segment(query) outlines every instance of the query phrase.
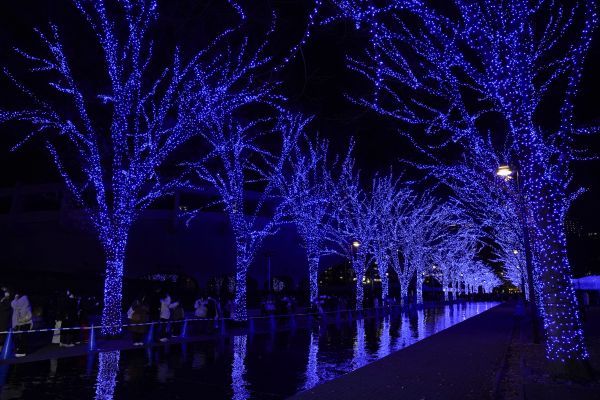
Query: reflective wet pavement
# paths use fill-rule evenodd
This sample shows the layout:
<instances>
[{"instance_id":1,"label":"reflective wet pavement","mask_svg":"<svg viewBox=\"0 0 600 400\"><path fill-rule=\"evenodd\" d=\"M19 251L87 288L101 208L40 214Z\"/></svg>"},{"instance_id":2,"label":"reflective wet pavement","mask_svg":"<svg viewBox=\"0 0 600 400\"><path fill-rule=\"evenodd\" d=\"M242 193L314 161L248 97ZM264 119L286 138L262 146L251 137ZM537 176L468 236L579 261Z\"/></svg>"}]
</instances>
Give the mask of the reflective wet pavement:
<instances>
[{"instance_id":1,"label":"reflective wet pavement","mask_svg":"<svg viewBox=\"0 0 600 400\"><path fill-rule=\"evenodd\" d=\"M0 365L1 399L169 399L201 398L206 399L281 399L356 369L495 306L498 303L464 303L378 318L370 318L325 326L315 322L311 330L302 329L249 336L227 336L208 341L176 344L159 347L109 352L86 356L11 365Z\"/></svg>"}]
</instances>

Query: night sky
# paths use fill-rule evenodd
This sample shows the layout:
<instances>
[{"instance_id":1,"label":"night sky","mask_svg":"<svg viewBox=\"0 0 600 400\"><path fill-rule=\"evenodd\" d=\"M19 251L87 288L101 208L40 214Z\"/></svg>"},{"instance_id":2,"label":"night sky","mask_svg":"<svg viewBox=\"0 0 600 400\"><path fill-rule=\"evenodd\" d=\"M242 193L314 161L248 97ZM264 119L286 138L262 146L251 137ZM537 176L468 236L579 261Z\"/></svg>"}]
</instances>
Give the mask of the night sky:
<instances>
[{"instance_id":1,"label":"night sky","mask_svg":"<svg viewBox=\"0 0 600 400\"><path fill-rule=\"evenodd\" d=\"M362 89L359 77L345 68L345 55L357 54L368 39L350 23L340 23L333 26L317 29L308 44L304 46L290 66L277 76L267 77L280 79L292 107L315 116L314 127L321 135L330 139L335 149L342 152L351 137L356 137L358 165L366 174L388 170L391 165L397 172L402 169L400 160L413 157L414 151L409 142L398 135L397 128L393 123L351 104L344 96L351 91ZM21 0L0 2L0 63L12 70L21 66L11 49L15 46L35 50L40 49L32 32L34 27L46 27L49 18L60 26L83 68L94 68L93 52L85 45L92 39L82 32L81 19L67 0ZM233 13L223 10L225 1L163 0L158 2L161 8L161 17L157 31L157 41L166 49L178 44L184 49L192 49L197 40L201 43L232 20ZM60 181L46 153L40 149L39 143L33 143L18 152L9 152L10 146L16 142L20 134L14 127L0 126L0 187L11 186L17 183L43 183ZM257 38L263 33L271 20L271 9L278 14L277 30L272 51L281 55L300 39L311 1L294 0L282 1L253 0L240 3L246 4ZM598 209L600 202L600 160L574 164L575 183L589 189L574 205L570 214L571 219L581 225L583 232L600 232ZM600 69L600 33L598 31L588 58L576 110L580 122L600 124L600 78L597 73ZM570 239L571 253L577 272L584 273L589 266L594 264L597 271L600 267L600 252L597 239L595 243ZM23 101L3 77L0 81L0 108L12 108ZM584 145L600 154L600 138L596 137Z\"/></svg>"}]
</instances>

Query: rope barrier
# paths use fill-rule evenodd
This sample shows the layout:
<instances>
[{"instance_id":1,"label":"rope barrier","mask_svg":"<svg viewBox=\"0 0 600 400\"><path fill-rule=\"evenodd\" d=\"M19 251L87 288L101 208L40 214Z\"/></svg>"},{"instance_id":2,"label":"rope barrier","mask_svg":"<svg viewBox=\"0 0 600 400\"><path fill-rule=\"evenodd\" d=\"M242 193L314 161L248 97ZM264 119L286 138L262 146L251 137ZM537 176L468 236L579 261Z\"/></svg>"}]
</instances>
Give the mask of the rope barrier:
<instances>
[{"instance_id":1,"label":"rope barrier","mask_svg":"<svg viewBox=\"0 0 600 400\"><path fill-rule=\"evenodd\" d=\"M223 318L189 318L181 320L156 321L144 323L130 324L121 324L90 326L51 328L19 330L0 331L0 334L7 334L11 332L14 334L50 332L60 331L79 330L83 331L88 330L119 327L123 328L139 326L149 326L159 324L167 324L175 322L182 323L200 321L228 321L245 322L251 320L270 319L274 316L276 318L286 318L308 316L314 316L343 313L350 313L354 312L359 313L372 310L382 310L394 308L401 308L406 307L399 305L390 305L380 307L366 308L359 310L352 309L305 313L287 314L273 314L262 316L250 317L245 321L237 321L231 317Z\"/></svg>"}]
</instances>

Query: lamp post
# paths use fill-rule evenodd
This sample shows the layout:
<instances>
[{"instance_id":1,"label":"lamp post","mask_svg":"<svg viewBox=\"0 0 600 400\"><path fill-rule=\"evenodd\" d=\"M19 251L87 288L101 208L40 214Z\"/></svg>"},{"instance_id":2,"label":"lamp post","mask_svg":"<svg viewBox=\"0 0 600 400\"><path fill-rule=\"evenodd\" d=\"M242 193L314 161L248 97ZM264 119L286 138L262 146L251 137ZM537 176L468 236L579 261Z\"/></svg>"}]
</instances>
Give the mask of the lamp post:
<instances>
[{"instance_id":1,"label":"lamp post","mask_svg":"<svg viewBox=\"0 0 600 400\"><path fill-rule=\"evenodd\" d=\"M517 192L517 199L519 210L520 223L523 235L523 243L525 251L526 270L528 282L529 299L532 305L533 331L533 338L535 343L538 343L540 339L538 327L536 302L534 285L533 280L533 274L532 255L524 201L521 190L519 179L518 169L511 169L511 167L507 165L503 165L498 167L496 175L502 177L506 181L510 180L513 174L515 175ZM512 251L516 256L519 252L516 249Z\"/></svg>"}]
</instances>

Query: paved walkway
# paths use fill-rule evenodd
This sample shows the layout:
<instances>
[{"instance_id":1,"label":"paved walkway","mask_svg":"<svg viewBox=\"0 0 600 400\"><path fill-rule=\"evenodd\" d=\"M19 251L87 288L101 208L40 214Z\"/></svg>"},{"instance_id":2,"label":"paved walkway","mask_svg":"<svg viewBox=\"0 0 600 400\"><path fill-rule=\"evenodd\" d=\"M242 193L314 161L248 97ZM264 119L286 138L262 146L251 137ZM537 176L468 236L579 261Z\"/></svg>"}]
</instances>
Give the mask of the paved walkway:
<instances>
[{"instance_id":1,"label":"paved walkway","mask_svg":"<svg viewBox=\"0 0 600 400\"><path fill-rule=\"evenodd\" d=\"M372 399L377 400L398 399L405 400L462 399L475 399L479 400L491 398L496 379L496 375L504 359L512 330L514 325L513 305L503 304L425 339L362 368L293 396L292 400L332 400L337 399L350 400L357 399L363 400Z\"/></svg>"}]
</instances>

